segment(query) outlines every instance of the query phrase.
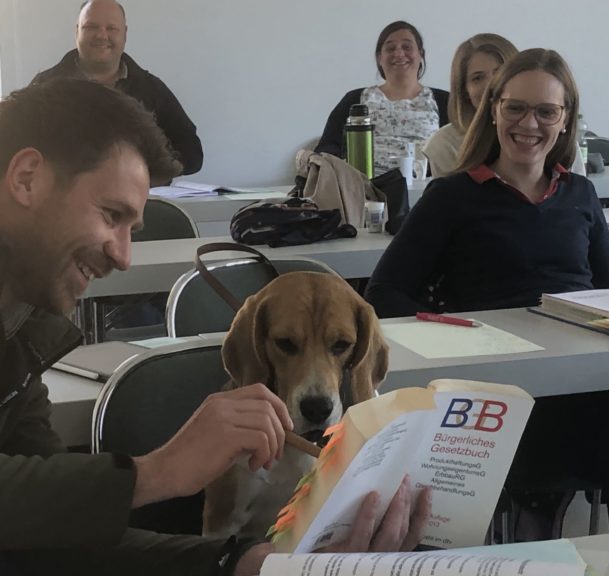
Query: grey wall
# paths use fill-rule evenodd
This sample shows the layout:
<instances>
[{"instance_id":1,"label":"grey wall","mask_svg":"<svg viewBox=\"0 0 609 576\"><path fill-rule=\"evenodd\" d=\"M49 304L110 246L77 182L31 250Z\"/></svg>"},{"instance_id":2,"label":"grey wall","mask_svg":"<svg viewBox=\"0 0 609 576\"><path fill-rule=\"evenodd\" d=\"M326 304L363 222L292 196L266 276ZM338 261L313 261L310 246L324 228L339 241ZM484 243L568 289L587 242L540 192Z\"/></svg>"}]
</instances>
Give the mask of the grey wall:
<instances>
[{"instance_id":1,"label":"grey wall","mask_svg":"<svg viewBox=\"0 0 609 576\"><path fill-rule=\"evenodd\" d=\"M269 185L290 182L293 177L293 158L296 151L319 136L330 110L348 89L378 83L372 52L380 29L394 19L408 19L420 29L426 42L428 67L423 83L443 88L448 88L450 63L457 44L477 32L497 32L511 39L520 49L539 46L558 49L571 65L581 93L583 111L590 128L600 134L609 135L609 118L604 110L609 87L606 59L609 49L609 3L602 0L512 0L508 2L497 0L305 0L173 0L123 0L129 23L127 51L143 66L162 78L173 90L199 128L206 154L203 171L191 179L225 185ZM28 83L36 72L52 65L74 45L75 24L80 0L0 0L0 76L2 95Z\"/></svg>"}]
</instances>

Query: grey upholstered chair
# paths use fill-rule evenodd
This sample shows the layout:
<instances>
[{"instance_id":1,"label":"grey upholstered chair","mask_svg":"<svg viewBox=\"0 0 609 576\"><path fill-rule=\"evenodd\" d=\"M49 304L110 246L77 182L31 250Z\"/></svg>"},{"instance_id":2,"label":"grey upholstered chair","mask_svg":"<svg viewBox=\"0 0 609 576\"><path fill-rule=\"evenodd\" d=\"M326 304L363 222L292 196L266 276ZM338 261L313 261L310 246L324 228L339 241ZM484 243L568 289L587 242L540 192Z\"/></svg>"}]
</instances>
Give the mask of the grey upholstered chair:
<instances>
[{"instance_id":1,"label":"grey upholstered chair","mask_svg":"<svg viewBox=\"0 0 609 576\"><path fill-rule=\"evenodd\" d=\"M586 141L588 149L588 153L600 153L603 158L604 165L609 165L609 138L602 137L598 136L593 137L587 137Z\"/></svg>"},{"instance_id":2,"label":"grey upholstered chair","mask_svg":"<svg viewBox=\"0 0 609 576\"><path fill-rule=\"evenodd\" d=\"M221 355L221 346L205 344L201 339L195 338L188 342L157 348L133 357L120 366L105 384L94 407L92 431L92 449L94 453L114 452L137 456L150 452L170 439L195 411L208 395L219 390L228 379L223 367ZM167 533L184 533L201 534L202 524L203 494L186 498L181 498L142 507L132 512L130 524L136 527Z\"/></svg>"},{"instance_id":3,"label":"grey upholstered chair","mask_svg":"<svg viewBox=\"0 0 609 576\"><path fill-rule=\"evenodd\" d=\"M159 240L164 240L188 238L194 238L199 237L198 228L188 213L183 210L180 206L164 198L152 196L150 196L145 205L143 218L144 222L144 229L132 233L132 242Z\"/></svg>"},{"instance_id":4,"label":"grey upholstered chair","mask_svg":"<svg viewBox=\"0 0 609 576\"><path fill-rule=\"evenodd\" d=\"M166 311L166 325L168 335L174 337L188 336L204 333L224 332L229 329L235 313L229 304L224 301L200 276L196 269L182 275L173 286L168 299ZM267 264L254 259L240 259L206 266L208 270L241 302L268 284L276 275L275 271L281 274L294 271L312 271L336 274L332 269L323 263L310 259L301 258L286 260L271 260L274 270Z\"/></svg>"},{"instance_id":5,"label":"grey upholstered chair","mask_svg":"<svg viewBox=\"0 0 609 576\"><path fill-rule=\"evenodd\" d=\"M168 293L155 293L120 297L99 298L97 302L101 318L98 323L104 328L100 329L102 340L135 340L165 335L163 319ZM147 201L144 210L144 229L132 233L132 242L189 238L199 237L197 226L190 216L178 205L163 198L151 196Z\"/></svg>"}]
</instances>

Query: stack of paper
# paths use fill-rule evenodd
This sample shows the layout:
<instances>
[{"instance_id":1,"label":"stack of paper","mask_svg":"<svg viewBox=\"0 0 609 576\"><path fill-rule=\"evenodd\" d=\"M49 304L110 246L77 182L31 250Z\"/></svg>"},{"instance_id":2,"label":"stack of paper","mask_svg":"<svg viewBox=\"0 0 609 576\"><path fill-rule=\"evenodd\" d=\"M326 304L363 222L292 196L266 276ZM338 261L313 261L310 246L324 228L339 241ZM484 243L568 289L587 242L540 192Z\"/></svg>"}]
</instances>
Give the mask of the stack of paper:
<instances>
[{"instance_id":1,"label":"stack of paper","mask_svg":"<svg viewBox=\"0 0 609 576\"><path fill-rule=\"evenodd\" d=\"M600 289L551 294L543 294L541 300L541 306L537 308L530 308L531 311L597 330L609 333L609 289Z\"/></svg>"},{"instance_id":2,"label":"stack of paper","mask_svg":"<svg viewBox=\"0 0 609 576\"><path fill-rule=\"evenodd\" d=\"M178 198L202 196L214 196L218 195L218 186L213 185L190 183L185 181L172 184L171 186L163 186L152 188L149 194L171 199Z\"/></svg>"},{"instance_id":3,"label":"stack of paper","mask_svg":"<svg viewBox=\"0 0 609 576\"><path fill-rule=\"evenodd\" d=\"M223 195L230 199L257 200L262 200L272 198L285 197L286 193L282 191L273 189L265 190L222 186L211 184L198 183L182 180L173 182L170 186L163 186L152 188L149 194L170 199L193 197L212 196Z\"/></svg>"}]
</instances>

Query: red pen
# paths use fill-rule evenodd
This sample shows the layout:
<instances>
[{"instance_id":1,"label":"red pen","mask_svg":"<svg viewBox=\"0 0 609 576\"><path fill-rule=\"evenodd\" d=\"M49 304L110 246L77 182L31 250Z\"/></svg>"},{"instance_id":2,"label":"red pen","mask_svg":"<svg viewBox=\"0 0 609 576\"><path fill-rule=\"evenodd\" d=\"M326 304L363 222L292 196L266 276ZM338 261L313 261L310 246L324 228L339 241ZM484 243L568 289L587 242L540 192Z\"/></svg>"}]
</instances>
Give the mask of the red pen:
<instances>
[{"instance_id":1,"label":"red pen","mask_svg":"<svg viewBox=\"0 0 609 576\"><path fill-rule=\"evenodd\" d=\"M472 320L464 319L456 317L426 312L417 312L416 315L417 320L435 322L461 326L466 327L479 327L480 323Z\"/></svg>"}]
</instances>

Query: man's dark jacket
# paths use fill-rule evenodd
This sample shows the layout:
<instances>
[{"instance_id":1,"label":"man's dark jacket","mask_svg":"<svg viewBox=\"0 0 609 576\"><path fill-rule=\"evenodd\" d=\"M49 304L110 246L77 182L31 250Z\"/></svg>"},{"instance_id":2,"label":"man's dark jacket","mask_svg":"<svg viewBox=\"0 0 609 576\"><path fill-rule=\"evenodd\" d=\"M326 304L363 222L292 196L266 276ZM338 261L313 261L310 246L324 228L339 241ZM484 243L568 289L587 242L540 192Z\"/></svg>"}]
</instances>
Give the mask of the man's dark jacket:
<instances>
[{"instance_id":1,"label":"man's dark jacket","mask_svg":"<svg viewBox=\"0 0 609 576\"><path fill-rule=\"evenodd\" d=\"M99 576L172 575L214 575L219 572L218 559L221 544L205 542L198 536L170 536L127 528L136 477L132 459L123 455L66 453L58 436L51 428L49 420L51 409L46 386L41 381L41 373L81 341L80 331L65 318L34 309L19 327L7 336L0 313L0 571L11 575L11 566L18 575L50 574ZM0 295L7 272L8 253L0 247Z\"/></svg>"},{"instance_id":2,"label":"man's dark jacket","mask_svg":"<svg viewBox=\"0 0 609 576\"><path fill-rule=\"evenodd\" d=\"M125 52L122 56L122 60L127 70L127 77L119 80L115 87L119 90L135 98L143 104L145 108L154 113L158 124L169 140L183 166L183 174L191 174L197 172L201 169L203 161L203 151L201 142L196 132L196 127L187 115L175 96L166 85L157 77L142 68L130 57ZM75 48L66 54L57 65L36 75L31 83L37 83L59 77L86 77L78 64L79 59L78 52Z\"/></svg>"}]
</instances>

